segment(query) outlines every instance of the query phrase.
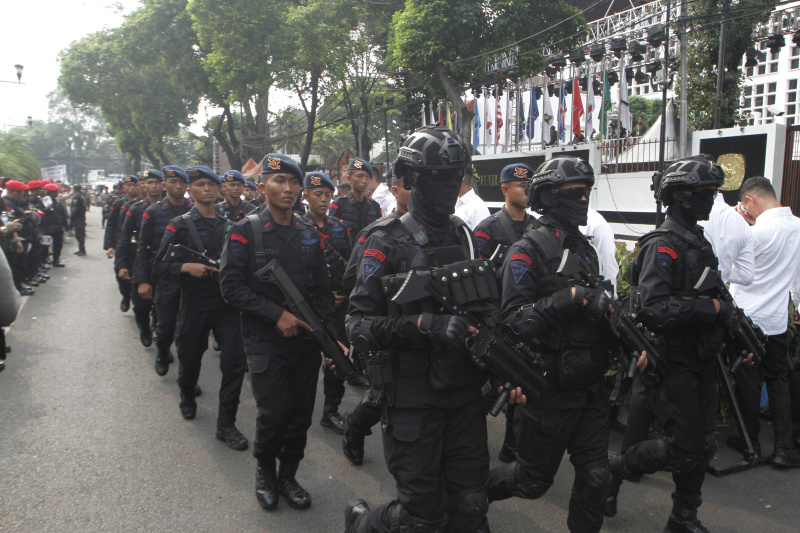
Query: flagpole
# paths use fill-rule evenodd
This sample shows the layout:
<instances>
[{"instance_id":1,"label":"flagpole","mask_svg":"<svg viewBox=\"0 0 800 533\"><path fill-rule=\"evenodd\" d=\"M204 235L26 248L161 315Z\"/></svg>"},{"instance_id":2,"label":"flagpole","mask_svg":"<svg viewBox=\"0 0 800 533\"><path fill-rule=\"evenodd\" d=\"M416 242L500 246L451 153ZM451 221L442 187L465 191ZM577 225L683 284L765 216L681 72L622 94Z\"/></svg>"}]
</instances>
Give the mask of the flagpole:
<instances>
[{"instance_id":1,"label":"flagpole","mask_svg":"<svg viewBox=\"0 0 800 533\"><path fill-rule=\"evenodd\" d=\"M483 93L484 99L484 111L483 132L483 155L487 155L488 146L487 142L488 128L489 128L487 120L488 102L488 90L484 89Z\"/></svg>"},{"instance_id":2,"label":"flagpole","mask_svg":"<svg viewBox=\"0 0 800 533\"><path fill-rule=\"evenodd\" d=\"M607 137L606 127L608 122L608 118L606 108L606 103L605 99L607 80L606 57L604 56L602 60L602 75L603 77L601 101L601 112L604 114L600 118L600 126L601 144Z\"/></svg>"},{"instance_id":3,"label":"flagpole","mask_svg":"<svg viewBox=\"0 0 800 533\"><path fill-rule=\"evenodd\" d=\"M529 122L526 128L526 135L528 135L528 150L530 153L531 149L532 138L534 134L532 116L532 104L529 110L528 120ZM531 99L536 97L535 90L535 77L532 77L530 86L532 93Z\"/></svg>"},{"instance_id":4,"label":"flagpole","mask_svg":"<svg viewBox=\"0 0 800 533\"><path fill-rule=\"evenodd\" d=\"M507 153L509 150L509 141L511 129L511 122L510 118L511 114L512 103L510 98L510 94L507 94L506 103L506 120L504 124L505 131L504 146L503 153Z\"/></svg>"},{"instance_id":5,"label":"flagpole","mask_svg":"<svg viewBox=\"0 0 800 533\"><path fill-rule=\"evenodd\" d=\"M515 117L515 125L514 148L515 152L519 150L519 106L520 97L519 90L520 85L518 80L515 85L516 87L516 101L517 107Z\"/></svg>"},{"instance_id":6,"label":"flagpole","mask_svg":"<svg viewBox=\"0 0 800 533\"><path fill-rule=\"evenodd\" d=\"M543 84L543 96L542 119L541 123L542 125L542 129L541 142L543 151L546 147L545 140L545 128L547 127L545 118L546 114L545 109L545 98L549 99L549 90L547 81L547 77L545 74Z\"/></svg>"},{"instance_id":7,"label":"flagpole","mask_svg":"<svg viewBox=\"0 0 800 533\"><path fill-rule=\"evenodd\" d=\"M623 93L622 83L625 83L627 90L627 81L624 69L625 69L625 57L623 52L620 56L620 77L619 102L617 125L617 147L615 159L617 165L619 161L619 154L621 153L622 139L622 123L621 119L622 111L622 91Z\"/></svg>"}]
</instances>

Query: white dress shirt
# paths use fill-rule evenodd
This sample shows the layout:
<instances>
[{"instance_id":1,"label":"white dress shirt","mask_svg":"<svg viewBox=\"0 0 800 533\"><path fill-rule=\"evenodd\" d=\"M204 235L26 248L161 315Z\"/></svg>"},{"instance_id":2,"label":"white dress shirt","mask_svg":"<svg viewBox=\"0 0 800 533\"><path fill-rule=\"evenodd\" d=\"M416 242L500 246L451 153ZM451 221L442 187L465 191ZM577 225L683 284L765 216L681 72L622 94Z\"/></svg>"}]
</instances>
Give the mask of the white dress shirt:
<instances>
[{"instance_id":1,"label":"white dress shirt","mask_svg":"<svg viewBox=\"0 0 800 533\"><path fill-rule=\"evenodd\" d=\"M384 216L390 213L394 209L395 199L386 183L380 183L372 194L372 199L379 203L382 211L382 215Z\"/></svg>"},{"instance_id":2,"label":"white dress shirt","mask_svg":"<svg viewBox=\"0 0 800 533\"><path fill-rule=\"evenodd\" d=\"M489 210L484 201L475 193L473 188L456 200L455 215L463 220L473 232L477 225L485 219L490 216Z\"/></svg>"},{"instance_id":3,"label":"white dress shirt","mask_svg":"<svg viewBox=\"0 0 800 533\"><path fill-rule=\"evenodd\" d=\"M719 262L719 268L723 281L727 283L735 283L746 286L752 283L754 276L754 239L750 227L744 219L730 206L725 201L721 193L716 198L708 221L699 221L698 224L704 228L705 235L711 243Z\"/></svg>"},{"instance_id":4,"label":"white dress shirt","mask_svg":"<svg viewBox=\"0 0 800 533\"><path fill-rule=\"evenodd\" d=\"M754 280L749 286L731 284L731 292L736 302L755 323L768 335L778 335L787 331L789 291L796 302L800 291L800 219L793 216L789 207L781 207L766 210L758 216L751 230L754 241Z\"/></svg>"},{"instance_id":5,"label":"white dress shirt","mask_svg":"<svg viewBox=\"0 0 800 533\"><path fill-rule=\"evenodd\" d=\"M589 207L586 226L580 226L581 232L588 237L592 237L591 242L596 250L601 263L601 273L604 278L610 280L613 285L615 297L617 286L617 278L619 271L619 266L616 260L616 246L614 233L612 228L600 213Z\"/></svg>"}]
</instances>

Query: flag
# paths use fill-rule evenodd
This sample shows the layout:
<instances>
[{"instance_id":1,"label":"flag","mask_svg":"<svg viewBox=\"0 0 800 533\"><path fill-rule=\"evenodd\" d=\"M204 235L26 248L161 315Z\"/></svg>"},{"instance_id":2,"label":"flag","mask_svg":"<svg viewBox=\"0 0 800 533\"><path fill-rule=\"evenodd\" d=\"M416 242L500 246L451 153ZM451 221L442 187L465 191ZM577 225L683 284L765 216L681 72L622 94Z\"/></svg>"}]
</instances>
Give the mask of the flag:
<instances>
[{"instance_id":1,"label":"flag","mask_svg":"<svg viewBox=\"0 0 800 533\"><path fill-rule=\"evenodd\" d=\"M496 146L498 146L504 123L503 118L502 108L499 96L496 100L497 106L496 131Z\"/></svg>"},{"instance_id":2,"label":"flag","mask_svg":"<svg viewBox=\"0 0 800 533\"><path fill-rule=\"evenodd\" d=\"M580 120L584 113L584 109L580 94L580 87L576 75L573 79L572 110L572 125L573 131L577 138L583 137L582 136Z\"/></svg>"},{"instance_id":3,"label":"flag","mask_svg":"<svg viewBox=\"0 0 800 533\"><path fill-rule=\"evenodd\" d=\"M536 89L535 85L532 85L531 90L531 98L528 121L527 122L526 133L529 139L533 140L534 136L534 125L536 120L539 116L539 112L536 95Z\"/></svg>"},{"instance_id":4,"label":"flag","mask_svg":"<svg viewBox=\"0 0 800 533\"><path fill-rule=\"evenodd\" d=\"M455 125L456 127L455 132L459 134L460 134L460 130L461 126L460 121L460 115L456 109L455 114L456 121Z\"/></svg>"},{"instance_id":5,"label":"flag","mask_svg":"<svg viewBox=\"0 0 800 533\"><path fill-rule=\"evenodd\" d=\"M481 127L480 114L479 103L477 99L475 101L475 117L474 134L473 145L476 150L480 144L480 133Z\"/></svg>"},{"instance_id":6,"label":"flag","mask_svg":"<svg viewBox=\"0 0 800 533\"><path fill-rule=\"evenodd\" d=\"M553 124L553 113L550 99L549 88L545 83L543 94L543 142L548 146L552 141L550 133L550 129Z\"/></svg>"},{"instance_id":7,"label":"flag","mask_svg":"<svg viewBox=\"0 0 800 533\"><path fill-rule=\"evenodd\" d=\"M452 116L450 108L450 104L448 102L446 110L447 118L447 128L451 130L452 131L453 130L452 123Z\"/></svg>"},{"instance_id":8,"label":"flag","mask_svg":"<svg viewBox=\"0 0 800 533\"><path fill-rule=\"evenodd\" d=\"M587 79L587 128L586 137L590 140L594 132L593 121L592 116L594 109L594 94L593 83L594 79Z\"/></svg>"},{"instance_id":9,"label":"flag","mask_svg":"<svg viewBox=\"0 0 800 533\"><path fill-rule=\"evenodd\" d=\"M603 85L604 89L601 113L602 113L601 128L601 132L603 136L607 136L608 115L611 110L613 105L611 100L610 89L610 85L608 81L608 75L606 71L604 74L604 81Z\"/></svg>"},{"instance_id":10,"label":"flag","mask_svg":"<svg viewBox=\"0 0 800 533\"><path fill-rule=\"evenodd\" d=\"M422 113L422 126L424 126L428 125L428 118L426 105L423 102Z\"/></svg>"},{"instance_id":11,"label":"flag","mask_svg":"<svg viewBox=\"0 0 800 533\"><path fill-rule=\"evenodd\" d=\"M525 133L525 121L524 106L522 102L522 98L521 91L519 91L517 103L518 104L517 131L517 138L520 142L524 139Z\"/></svg>"},{"instance_id":12,"label":"flag","mask_svg":"<svg viewBox=\"0 0 800 533\"><path fill-rule=\"evenodd\" d=\"M443 117L442 113L441 102L438 106L438 123L440 126L444 125Z\"/></svg>"},{"instance_id":13,"label":"flag","mask_svg":"<svg viewBox=\"0 0 800 533\"><path fill-rule=\"evenodd\" d=\"M620 94L619 121L620 126L628 132L631 132L631 121L629 103L627 82L625 69L621 69ZM620 137L622 133L620 129Z\"/></svg>"},{"instance_id":14,"label":"flag","mask_svg":"<svg viewBox=\"0 0 800 533\"><path fill-rule=\"evenodd\" d=\"M567 110L566 106L566 102L563 79L562 79L560 83L560 96L557 121L558 121L558 136L559 140L563 141L565 136L565 117Z\"/></svg>"}]
</instances>

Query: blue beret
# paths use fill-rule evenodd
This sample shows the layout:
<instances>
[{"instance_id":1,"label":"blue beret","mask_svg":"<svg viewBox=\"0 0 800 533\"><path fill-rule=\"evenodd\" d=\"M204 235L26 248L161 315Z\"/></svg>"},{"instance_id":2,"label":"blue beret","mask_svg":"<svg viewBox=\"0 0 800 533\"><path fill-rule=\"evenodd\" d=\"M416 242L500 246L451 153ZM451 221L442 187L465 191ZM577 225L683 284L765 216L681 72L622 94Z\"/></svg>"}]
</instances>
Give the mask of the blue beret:
<instances>
[{"instance_id":1,"label":"blue beret","mask_svg":"<svg viewBox=\"0 0 800 533\"><path fill-rule=\"evenodd\" d=\"M245 180L245 185L250 187L255 190L257 190L257 184L250 180Z\"/></svg>"},{"instance_id":2,"label":"blue beret","mask_svg":"<svg viewBox=\"0 0 800 533\"><path fill-rule=\"evenodd\" d=\"M349 162L348 170L364 170L373 178L373 171L371 166L368 162L363 159L358 158L354 158Z\"/></svg>"},{"instance_id":3,"label":"blue beret","mask_svg":"<svg viewBox=\"0 0 800 533\"><path fill-rule=\"evenodd\" d=\"M126 175L121 181L121 183L138 183L139 181L139 177L134 175Z\"/></svg>"},{"instance_id":4,"label":"blue beret","mask_svg":"<svg viewBox=\"0 0 800 533\"><path fill-rule=\"evenodd\" d=\"M245 179L243 175L239 171L235 170L230 170L225 173L223 177L223 181L228 182L237 181L244 185Z\"/></svg>"},{"instance_id":5,"label":"blue beret","mask_svg":"<svg viewBox=\"0 0 800 533\"><path fill-rule=\"evenodd\" d=\"M500 177L501 183L511 181L526 181L530 179L534 172L528 165L520 163L508 165L502 169Z\"/></svg>"},{"instance_id":6,"label":"blue beret","mask_svg":"<svg viewBox=\"0 0 800 533\"><path fill-rule=\"evenodd\" d=\"M334 191L335 188L330 178L326 173L320 172L312 172L306 174L304 182L304 189L313 188L326 187Z\"/></svg>"},{"instance_id":7,"label":"blue beret","mask_svg":"<svg viewBox=\"0 0 800 533\"><path fill-rule=\"evenodd\" d=\"M178 166L174 165L169 165L162 168L163 172L166 178L173 177L177 177L188 183L189 179L188 175L184 169Z\"/></svg>"},{"instance_id":8,"label":"blue beret","mask_svg":"<svg viewBox=\"0 0 800 533\"><path fill-rule=\"evenodd\" d=\"M262 161L262 170L261 174L280 173L286 173L294 175L302 183L304 177L300 168L292 159L285 155L281 154L267 154Z\"/></svg>"},{"instance_id":9,"label":"blue beret","mask_svg":"<svg viewBox=\"0 0 800 533\"><path fill-rule=\"evenodd\" d=\"M143 177L144 171L138 171L137 174L136 174L139 180L140 181L144 179Z\"/></svg>"},{"instance_id":10,"label":"blue beret","mask_svg":"<svg viewBox=\"0 0 800 533\"><path fill-rule=\"evenodd\" d=\"M189 177L189 183L199 179L206 178L210 179L218 185L222 183L219 176L210 168L206 166L196 165L194 166L187 167L186 171Z\"/></svg>"},{"instance_id":11,"label":"blue beret","mask_svg":"<svg viewBox=\"0 0 800 533\"><path fill-rule=\"evenodd\" d=\"M155 178L159 180L162 184L164 180L164 175L159 170L153 169L146 169L141 174L141 180L145 180Z\"/></svg>"}]
</instances>

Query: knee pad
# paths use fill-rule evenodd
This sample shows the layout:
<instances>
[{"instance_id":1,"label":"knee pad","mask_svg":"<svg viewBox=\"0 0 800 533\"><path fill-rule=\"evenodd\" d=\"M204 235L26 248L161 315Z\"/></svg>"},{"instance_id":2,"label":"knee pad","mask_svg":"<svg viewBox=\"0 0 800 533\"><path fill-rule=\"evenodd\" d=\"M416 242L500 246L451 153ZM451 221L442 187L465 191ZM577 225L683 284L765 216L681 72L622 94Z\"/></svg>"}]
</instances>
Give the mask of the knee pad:
<instances>
[{"instance_id":1,"label":"knee pad","mask_svg":"<svg viewBox=\"0 0 800 533\"><path fill-rule=\"evenodd\" d=\"M693 470L698 464L701 458L687 455L677 450L664 440L666 456L664 470L676 473L687 473Z\"/></svg>"},{"instance_id":2,"label":"knee pad","mask_svg":"<svg viewBox=\"0 0 800 533\"><path fill-rule=\"evenodd\" d=\"M478 532L486 521L486 513L488 512L489 504L487 490L483 488L476 490L468 491L458 494L452 508L453 513L450 517L451 524L451 528L455 531L467 533L473 533Z\"/></svg>"},{"instance_id":3,"label":"knee pad","mask_svg":"<svg viewBox=\"0 0 800 533\"><path fill-rule=\"evenodd\" d=\"M612 484L612 476L607 458L598 461L584 465L579 468L580 472L576 472L576 479L582 478L583 485L580 491L580 496L583 500L592 505L602 505L606 500Z\"/></svg>"}]
</instances>

